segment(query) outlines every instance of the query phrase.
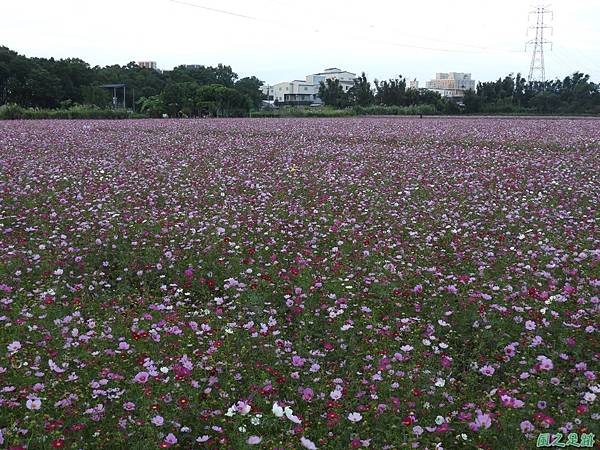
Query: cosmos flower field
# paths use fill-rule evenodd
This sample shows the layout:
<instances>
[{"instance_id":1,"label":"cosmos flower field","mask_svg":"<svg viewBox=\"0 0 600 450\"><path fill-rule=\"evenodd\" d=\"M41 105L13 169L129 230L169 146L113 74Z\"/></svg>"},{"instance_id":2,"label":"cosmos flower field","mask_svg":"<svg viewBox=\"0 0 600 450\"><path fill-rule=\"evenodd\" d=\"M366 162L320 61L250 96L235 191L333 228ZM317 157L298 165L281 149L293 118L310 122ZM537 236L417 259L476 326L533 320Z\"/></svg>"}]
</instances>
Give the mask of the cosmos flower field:
<instances>
[{"instance_id":1,"label":"cosmos flower field","mask_svg":"<svg viewBox=\"0 0 600 450\"><path fill-rule=\"evenodd\" d=\"M539 433L600 433L600 120L362 118L357 119L78 121L0 122L0 448L145 449L155 448L264 449L534 448Z\"/></svg>"}]
</instances>

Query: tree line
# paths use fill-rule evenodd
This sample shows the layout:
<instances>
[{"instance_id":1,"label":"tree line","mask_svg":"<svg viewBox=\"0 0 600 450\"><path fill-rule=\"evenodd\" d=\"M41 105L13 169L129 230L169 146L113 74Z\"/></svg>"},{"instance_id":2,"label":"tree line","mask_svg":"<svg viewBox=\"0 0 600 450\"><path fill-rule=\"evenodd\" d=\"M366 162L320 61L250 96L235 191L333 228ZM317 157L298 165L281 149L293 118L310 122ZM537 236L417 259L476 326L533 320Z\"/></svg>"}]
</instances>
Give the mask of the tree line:
<instances>
[{"instance_id":1,"label":"tree line","mask_svg":"<svg viewBox=\"0 0 600 450\"><path fill-rule=\"evenodd\" d=\"M561 80L541 82L529 82L518 73L515 77L511 74L496 81L486 82L479 82L475 90L466 91L463 99L457 100L442 97L439 93L425 89L407 88L407 81L403 76L383 81L374 80L371 85L364 72L354 82L353 86L346 91L338 80L328 79L320 85L319 96L325 104L336 108L357 107L372 107L376 106L393 107L431 106L437 113L453 114L462 112L467 113L504 113L577 114L600 114L600 84L593 83L588 75L577 72Z\"/></svg>"},{"instance_id":2,"label":"tree line","mask_svg":"<svg viewBox=\"0 0 600 450\"><path fill-rule=\"evenodd\" d=\"M429 106L431 111L450 114L458 113L460 109L456 102L444 98L437 92L425 89L407 88L407 80L401 76L392 79L380 81L375 79L373 85L368 80L364 71L360 76L355 79L352 87L346 91L337 79L328 79L320 83L319 96L326 105L338 108L355 107L371 107L375 106L394 107Z\"/></svg>"},{"instance_id":3,"label":"tree line","mask_svg":"<svg viewBox=\"0 0 600 450\"><path fill-rule=\"evenodd\" d=\"M515 77L511 74L495 81L478 83L476 91L468 91L465 95L464 102L466 111L470 113L515 113L532 112L546 114L600 114L600 85L592 82L589 75L580 72L576 72L562 80L557 79L544 82L529 82L518 73Z\"/></svg>"},{"instance_id":4,"label":"tree line","mask_svg":"<svg viewBox=\"0 0 600 450\"><path fill-rule=\"evenodd\" d=\"M78 58L63 59L26 57L0 45L0 105L13 104L26 108L65 109L78 105L88 105L107 110L112 104L112 92L101 85L120 83L127 85L125 105L152 117L171 116L241 116L261 108L264 96L260 89L263 83L255 76L240 79L230 66L221 64L215 66L179 66L164 72L142 67L133 62L126 65L92 66ZM349 90L345 90L338 79L329 79L320 85L319 96L327 106L339 109L354 108L368 113L377 109L394 108L399 111L452 114L463 113L483 113L600 114L600 84L593 83L588 75L577 72L561 80L529 82L519 74L506 76L495 81L477 83L477 88L466 92L464 98L458 101L446 98L431 90L409 88L403 76L371 83L363 71Z\"/></svg>"},{"instance_id":5,"label":"tree line","mask_svg":"<svg viewBox=\"0 0 600 450\"><path fill-rule=\"evenodd\" d=\"M171 117L209 115L221 116L244 115L250 110L261 107L263 95L259 88L263 83L254 76L239 79L237 74L228 65L187 67L182 65L164 72L142 67L133 62L126 65L92 66L77 57L64 59L25 57L4 46L0 46L0 104L14 104L24 107L51 109L68 108L74 105L88 105L108 109L112 104L112 90L100 87L109 84L126 84L125 105L138 111L157 117L167 114ZM124 100L119 96L119 103ZM118 96L124 95L119 91Z\"/></svg>"}]
</instances>

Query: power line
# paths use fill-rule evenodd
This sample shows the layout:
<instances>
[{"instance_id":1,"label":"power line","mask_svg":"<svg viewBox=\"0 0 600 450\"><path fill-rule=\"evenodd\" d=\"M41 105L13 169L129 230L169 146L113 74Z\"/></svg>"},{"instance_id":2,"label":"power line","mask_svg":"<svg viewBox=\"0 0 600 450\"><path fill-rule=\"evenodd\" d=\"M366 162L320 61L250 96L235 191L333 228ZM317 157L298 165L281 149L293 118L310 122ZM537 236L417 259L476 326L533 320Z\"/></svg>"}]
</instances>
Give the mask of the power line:
<instances>
[{"instance_id":1,"label":"power line","mask_svg":"<svg viewBox=\"0 0 600 450\"><path fill-rule=\"evenodd\" d=\"M592 75L600 76L600 66L597 66L594 61L589 59L582 55L576 50L572 48L568 49L559 45L555 45L555 50L562 54L564 58L569 60L571 64L576 63L576 70L583 70L587 72Z\"/></svg>"},{"instance_id":2,"label":"power line","mask_svg":"<svg viewBox=\"0 0 600 450\"><path fill-rule=\"evenodd\" d=\"M409 37L441 42L454 45L461 45L466 47L479 48L481 51L466 50L443 48L409 44L390 41L379 39L375 39L368 37L348 37L345 39L381 44L398 47L446 53L477 54L488 54L490 50L495 50L499 52L515 53L517 51L501 49L496 49L474 45L457 43L449 41L412 35L401 33ZM236 17L254 21L268 23L278 25L282 25L274 20L257 17L226 10L206 6L181 0L167 0L173 3ZM312 28L309 30L317 34L321 32ZM305 25L304 29L309 29Z\"/></svg>"},{"instance_id":3,"label":"power line","mask_svg":"<svg viewBox=\"0 0 600 450\"><path fill-rule=\"evenodd\" d=\"M188 6L209 11L241 18L257 21L264 21L259 18L238 13L220 9L216 8L209 7L188 2L181 0L169 0L170 2Z\"/></svg>"},{"instance_id":4,"label":"power line","mask_svg":"<svg viewBox=\"0 0 600 450\"><path fill-rule=\"evenodd\" d=\"M437 42L464 47L474 48L482 50L506 53L521 53L521 50L512 50L501 48L488 46L484 46L471 44L432 37L407 33L400 30L398 28L386 26L385 29L391 31L395 34L422 40ZM364 29L381 29L381 27L375 24L372 24L367 27L361 23L359 24L355 22L349 24L355 27L360 27ZM348 21L341 22L336 17L330 16L326 16L327 20L331 22L336 22L344 27L348 27ZM271 3L282 6L284 5L275 0L266 0Z\"/></svg>"}]
</instances>

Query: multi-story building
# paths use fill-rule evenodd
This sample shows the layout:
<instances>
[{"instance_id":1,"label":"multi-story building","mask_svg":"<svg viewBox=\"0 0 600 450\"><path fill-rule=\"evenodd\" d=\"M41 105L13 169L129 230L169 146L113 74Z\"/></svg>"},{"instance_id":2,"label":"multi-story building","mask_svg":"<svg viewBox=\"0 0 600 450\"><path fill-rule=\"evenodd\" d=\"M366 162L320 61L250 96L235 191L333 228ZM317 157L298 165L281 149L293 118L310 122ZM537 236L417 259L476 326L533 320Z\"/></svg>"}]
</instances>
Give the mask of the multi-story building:
<instances>
[{"instance_id":1,"label":"multi-story building","mask_svg":"<svg viewBox=\"0 0 600 450\"><path fill-rule=\"evenodd\" d=\"M448 73L437 73L435 79L427 82L426 85L427 89L440 93L444 97L448 97L457 98L464 97L464 92L470 89L475 89L476 81L471 79L471 73L464 73L450 72Z\"/></svg>"},{"instance_id":2,"label":"multi-story building","mask_svg":"<svg viewBox=\"0 0 600 450\"><path fill-rule=\"evenodd\" d=\"M150 69L157 70L157 63L154 61L140 61L136 63L139 67L146 68Z\"/></svg>"},{"instance_id":3,"label":"multi-story building","mask_svg":"<svg viewBox=\"0 0 600 450\"><path fill-rule=\"evenodd\" d=\"M304 80L296 80L289 82L282 82L271 86L267 85L262 87L262 91L267 97L268 101L276 104L291 105L306 105L321 104L322 100L318 96L320 84L328 79L337 79L346 93L354 84L356 74L335 68L331 68L319 73L307 75Z\"/></svg>"},{"instance_id":4,"label":"multi-story building","mask_svg":"<svg viewBox=\"0 0 600 450\"><path fill-rule=\"evenodd\" d=\"M419 89L419 83L417 79L416 78L414 79L409 81L409 88L412 89Z\"/></svg>"}]
</instances>

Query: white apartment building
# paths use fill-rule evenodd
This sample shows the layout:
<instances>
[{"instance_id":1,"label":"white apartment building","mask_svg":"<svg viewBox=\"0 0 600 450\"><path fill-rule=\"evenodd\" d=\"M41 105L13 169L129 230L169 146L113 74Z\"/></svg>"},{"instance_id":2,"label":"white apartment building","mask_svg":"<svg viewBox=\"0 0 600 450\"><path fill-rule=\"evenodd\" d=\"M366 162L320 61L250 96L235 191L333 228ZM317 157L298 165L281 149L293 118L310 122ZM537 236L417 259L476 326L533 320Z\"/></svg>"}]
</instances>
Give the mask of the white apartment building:
<instances>
[{"instance_id":1,"label":"white apartment building","mask_svg":"<svg viewBox=\"0 0 600 450\"><path fill-rule=\"evenodd\" d=\"M426 83L426 88L439 93L444 97L464 97L464 92L470 89L474 90L476 85L476 81L471 79L471 74L469 73L447 72L449 73L437 73L435 79L431 80Z\"/></svg>"},{"instance_id":2,"label":"white apartment building","mask_svg":"<svg viewBox=\"0 0 600 450\"><path fill-rule=\"evenodd\" d=\"M323 104L318 95L320 84L328 79L337 79L346 93L354 84L356 74L335 68L329 68L320 73L307 75L304 80L296 80L289 82L283 82L272 85L266 85L261 88L263 92L267 97L269 102L280 104L297 105L302 105Z\"/></svg>"},{"instance_id":3,"label":"white apartment building","mask_svg":"<svg viewBox=\"0 0 600 450\"><path fill-rule=\"evenodd\" d=\"M154 70L157 70L157 63L154 61L139 61L136 63L139 67L152 69Z\"/></svg>"}]
</instances>

